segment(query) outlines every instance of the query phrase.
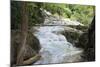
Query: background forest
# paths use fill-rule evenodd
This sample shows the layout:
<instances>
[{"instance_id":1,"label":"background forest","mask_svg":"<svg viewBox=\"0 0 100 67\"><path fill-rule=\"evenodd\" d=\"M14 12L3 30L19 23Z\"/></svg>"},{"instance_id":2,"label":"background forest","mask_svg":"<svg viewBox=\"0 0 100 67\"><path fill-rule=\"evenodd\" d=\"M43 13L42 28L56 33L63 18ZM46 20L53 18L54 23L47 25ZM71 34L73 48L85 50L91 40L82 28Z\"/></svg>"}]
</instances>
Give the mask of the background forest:
<instances>
[{"instance_id":1,"label":"background forest","mask_svg":"<svg viewBox=\"0 0 100 67\"><path fill-rule=\"evenodd\" d=\"M62 4L50 3L46 3L36 2L38 3L31 2L27 2L27 9L29 20L29 26L33 26L35 24L43 23L44 17L43 19L42 11L41 13L40 8L44 9L52 13L52 15L56 16L60 16L59 15L63 17L68 18L72 20L78 21L83 24L87 25L90 24L93 18L94 12L94 6L88 6L73 4ZM12 7L11 6L11 11L13 11L11 17L12 17L11 21L12 19L12 24L11 28L14 29L18 29L20 25L20 19L21 15L20 17L21 13L20 15L21 4L20 3L22 2L16 2L12 1L11 3Z\"/></svg>"}]
</instances>

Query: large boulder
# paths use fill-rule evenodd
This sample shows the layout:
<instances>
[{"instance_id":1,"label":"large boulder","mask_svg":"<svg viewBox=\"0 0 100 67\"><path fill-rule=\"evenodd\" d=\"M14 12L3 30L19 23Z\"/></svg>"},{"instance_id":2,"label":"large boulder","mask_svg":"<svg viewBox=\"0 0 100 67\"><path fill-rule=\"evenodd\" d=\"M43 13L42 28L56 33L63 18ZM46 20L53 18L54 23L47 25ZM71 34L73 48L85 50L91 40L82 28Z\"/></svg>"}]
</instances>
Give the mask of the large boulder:
<instances>
[{"instance_id":1,"label":"large boulder","mask_svg":"<svg viewBox=\"0 0 100 67\"><path fill-rule=\"evenodd\" d=\"M41 48L40 43L36 36L35 36L30 32L28 32L27 41L27 45L30 45L32 49L33 49L38 53Z\"/></svg>"},{"instance_id":2,"label":"large boulder","mask_svg":"<svg viewBox=\"0 0 100 67\"><path fill-rule=\"evenodd\" d=\"M27 41L25 46L24 53L24 58L23 56L24 60L26 60L36 55L39 51L41 47L39 41L32 33L28 32L27 40L25 41ZM21 34L20 36L21 32L19 31L12 30L11 33L11 66L14 67L15 64L16 66L16 62L19 48L18 48L20 44L21 40L20 42L20 38ZM32 62L32 64L33 64L33 63Z\"/></svg>"},{"instance_id":3,"label":"large boulder","mask_svg":"<svg viewBox=\"0 0 100 67\"><path fill-rule=\"evenodd\" d=\"M77 43L78 39L83 32L83 31L70 27L65 27L64 29L66 30L63 32L62 33L66 38L68 41L69 42L73 44Z\"/></svg>"},{"instance_id":4,"label":"large boulder","mask_svg":"<svg viewBox=\"0 0 100 67\"><path fill-rule=\"evenodd\" d=\"M95 16L91 24L90 25L88 30L86 31L88 32L86 32L79 37L79 40L76 46L84 49L84 53L83 57L85 61L95 61Z\"/></svg>"}]
</instances>

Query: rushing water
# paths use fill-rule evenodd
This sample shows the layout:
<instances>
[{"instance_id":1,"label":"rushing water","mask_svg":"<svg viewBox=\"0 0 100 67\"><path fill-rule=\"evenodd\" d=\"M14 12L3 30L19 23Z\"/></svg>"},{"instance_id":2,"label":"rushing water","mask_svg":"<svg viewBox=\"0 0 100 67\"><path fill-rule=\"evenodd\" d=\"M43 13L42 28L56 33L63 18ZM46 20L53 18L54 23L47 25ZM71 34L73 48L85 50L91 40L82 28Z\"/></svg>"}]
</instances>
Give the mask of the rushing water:
<instances>
[{"instance_id":1,"label":"rushing water","mask_svg":"<svg viewBox=\"0 0 100 67\"><path fill-rule=\"evenodd\" d=\"M33 34L39 39L41 47L40 52L39 52L41 56L41 59L39 60L35 63L33 64L45 64L58 63L73 62L80 61L81 59L82 50L75 47L70 43L68 42L64 35L63 35L60 33L65 31L65 30L64 26L36 26L35 28L34 26L35 32ZM72 21L71 21L67 19L64 19L64 18L60 20L59 18L59 20L56 18L50 17L44 20L46 21L42 24L47 25L53 25L51 24L56 25L83 25L78 22ZM46 14L47 15L46 11L42 11ZM51 15L52 14L48 15L51 16Z\"/></svg>"},{"instance_id":2,"label":"rushing water","mask_svg":"<svg viewBox=\"0 0 100 67\"><path fill-rule=\"evenodd\" d=\"M41 56L42 56L40 60L39 60L34 64L43 64L58 63L73 62L80 61L81 57L80 54L81 56L82 50L79 49L75 47L70 43L68 42L64 35L61 34L60 31L64 31L64 27L62 26L43 26L39 27L34 27L34 29L38 30L33 34L39 39L41 47L41 48L40 52L39 52Z\"/></svg>"}]
</instances>

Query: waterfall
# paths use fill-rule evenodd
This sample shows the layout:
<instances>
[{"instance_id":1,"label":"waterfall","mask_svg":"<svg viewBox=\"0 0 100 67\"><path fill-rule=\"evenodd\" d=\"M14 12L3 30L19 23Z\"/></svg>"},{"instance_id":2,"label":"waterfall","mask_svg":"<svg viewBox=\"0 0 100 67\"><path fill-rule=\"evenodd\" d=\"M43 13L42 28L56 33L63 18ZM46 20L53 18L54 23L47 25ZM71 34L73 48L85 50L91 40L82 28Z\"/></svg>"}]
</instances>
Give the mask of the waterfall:
<instances>
[{"instance_id":1,"label":"waterfall","mask_svg":"<svg viewBox=\"0 0 100 67\"><path fill-rule=\"evenodd\" d=\"M40 60L39 60L35 63L33 64L44 64L59 63L63 63L72 62L76 62L81 60L81 55L83 51L81 49L77 48L74 46L69 42L67 40L64 35L63 35L60 33L65 31L65 30L64 26L59 26L62 25L83 25L78 22L76 24L76 21L72 21L65 19L64 18L60 20L60 18L58 21L58 18L53 16L50 17L45 19L44 23L42 24L47 25L56 25L54 26L36 26L32 27L36 30L35 31L33 34L38 38L40 42L41 48L39 52L39 53L41 56ZM47 11L43 12L46 13L46 12Z\"/></svg>"},{"instance_id":2,"label":"waterfall","mask_svg":"<svg viewBox=\"0 0 100 67\"><path fill-rule=\"evenodd\" d=\"M33 64L45 64L58 63L73 62L80 61L82 52L83 51L75 47L70 43L68 42L64 35L61 34L60 31L64 31L64 27L60 26L42 26L40 27L34 27L37 31L34 33L33 34L38 38L40 42L41 48L40 52L39 52L41 56L41 59L39 60L35 63Z\"/></svg>"}]
</instances>

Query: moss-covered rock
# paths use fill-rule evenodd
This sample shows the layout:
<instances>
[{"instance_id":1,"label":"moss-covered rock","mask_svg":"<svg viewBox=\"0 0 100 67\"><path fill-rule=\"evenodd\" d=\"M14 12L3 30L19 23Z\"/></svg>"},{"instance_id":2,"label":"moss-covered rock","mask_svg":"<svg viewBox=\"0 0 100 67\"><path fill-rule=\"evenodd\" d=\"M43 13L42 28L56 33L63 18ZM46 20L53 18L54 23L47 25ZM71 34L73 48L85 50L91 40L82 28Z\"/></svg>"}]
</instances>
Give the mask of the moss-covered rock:
<instances>
[{"instance_id":1,"label":"moss-covered rock","mask_svg":"<svg viewBox=\"0 0 100 67\"><path fill-rule=\"evenodd\" d=\"M76 28L69 27L65 27L65 31L62 33L66 38L68 41L74 44L77 43L78 39L83 32L80 30L74 29Z\"/></svg>"}]
</instances>

